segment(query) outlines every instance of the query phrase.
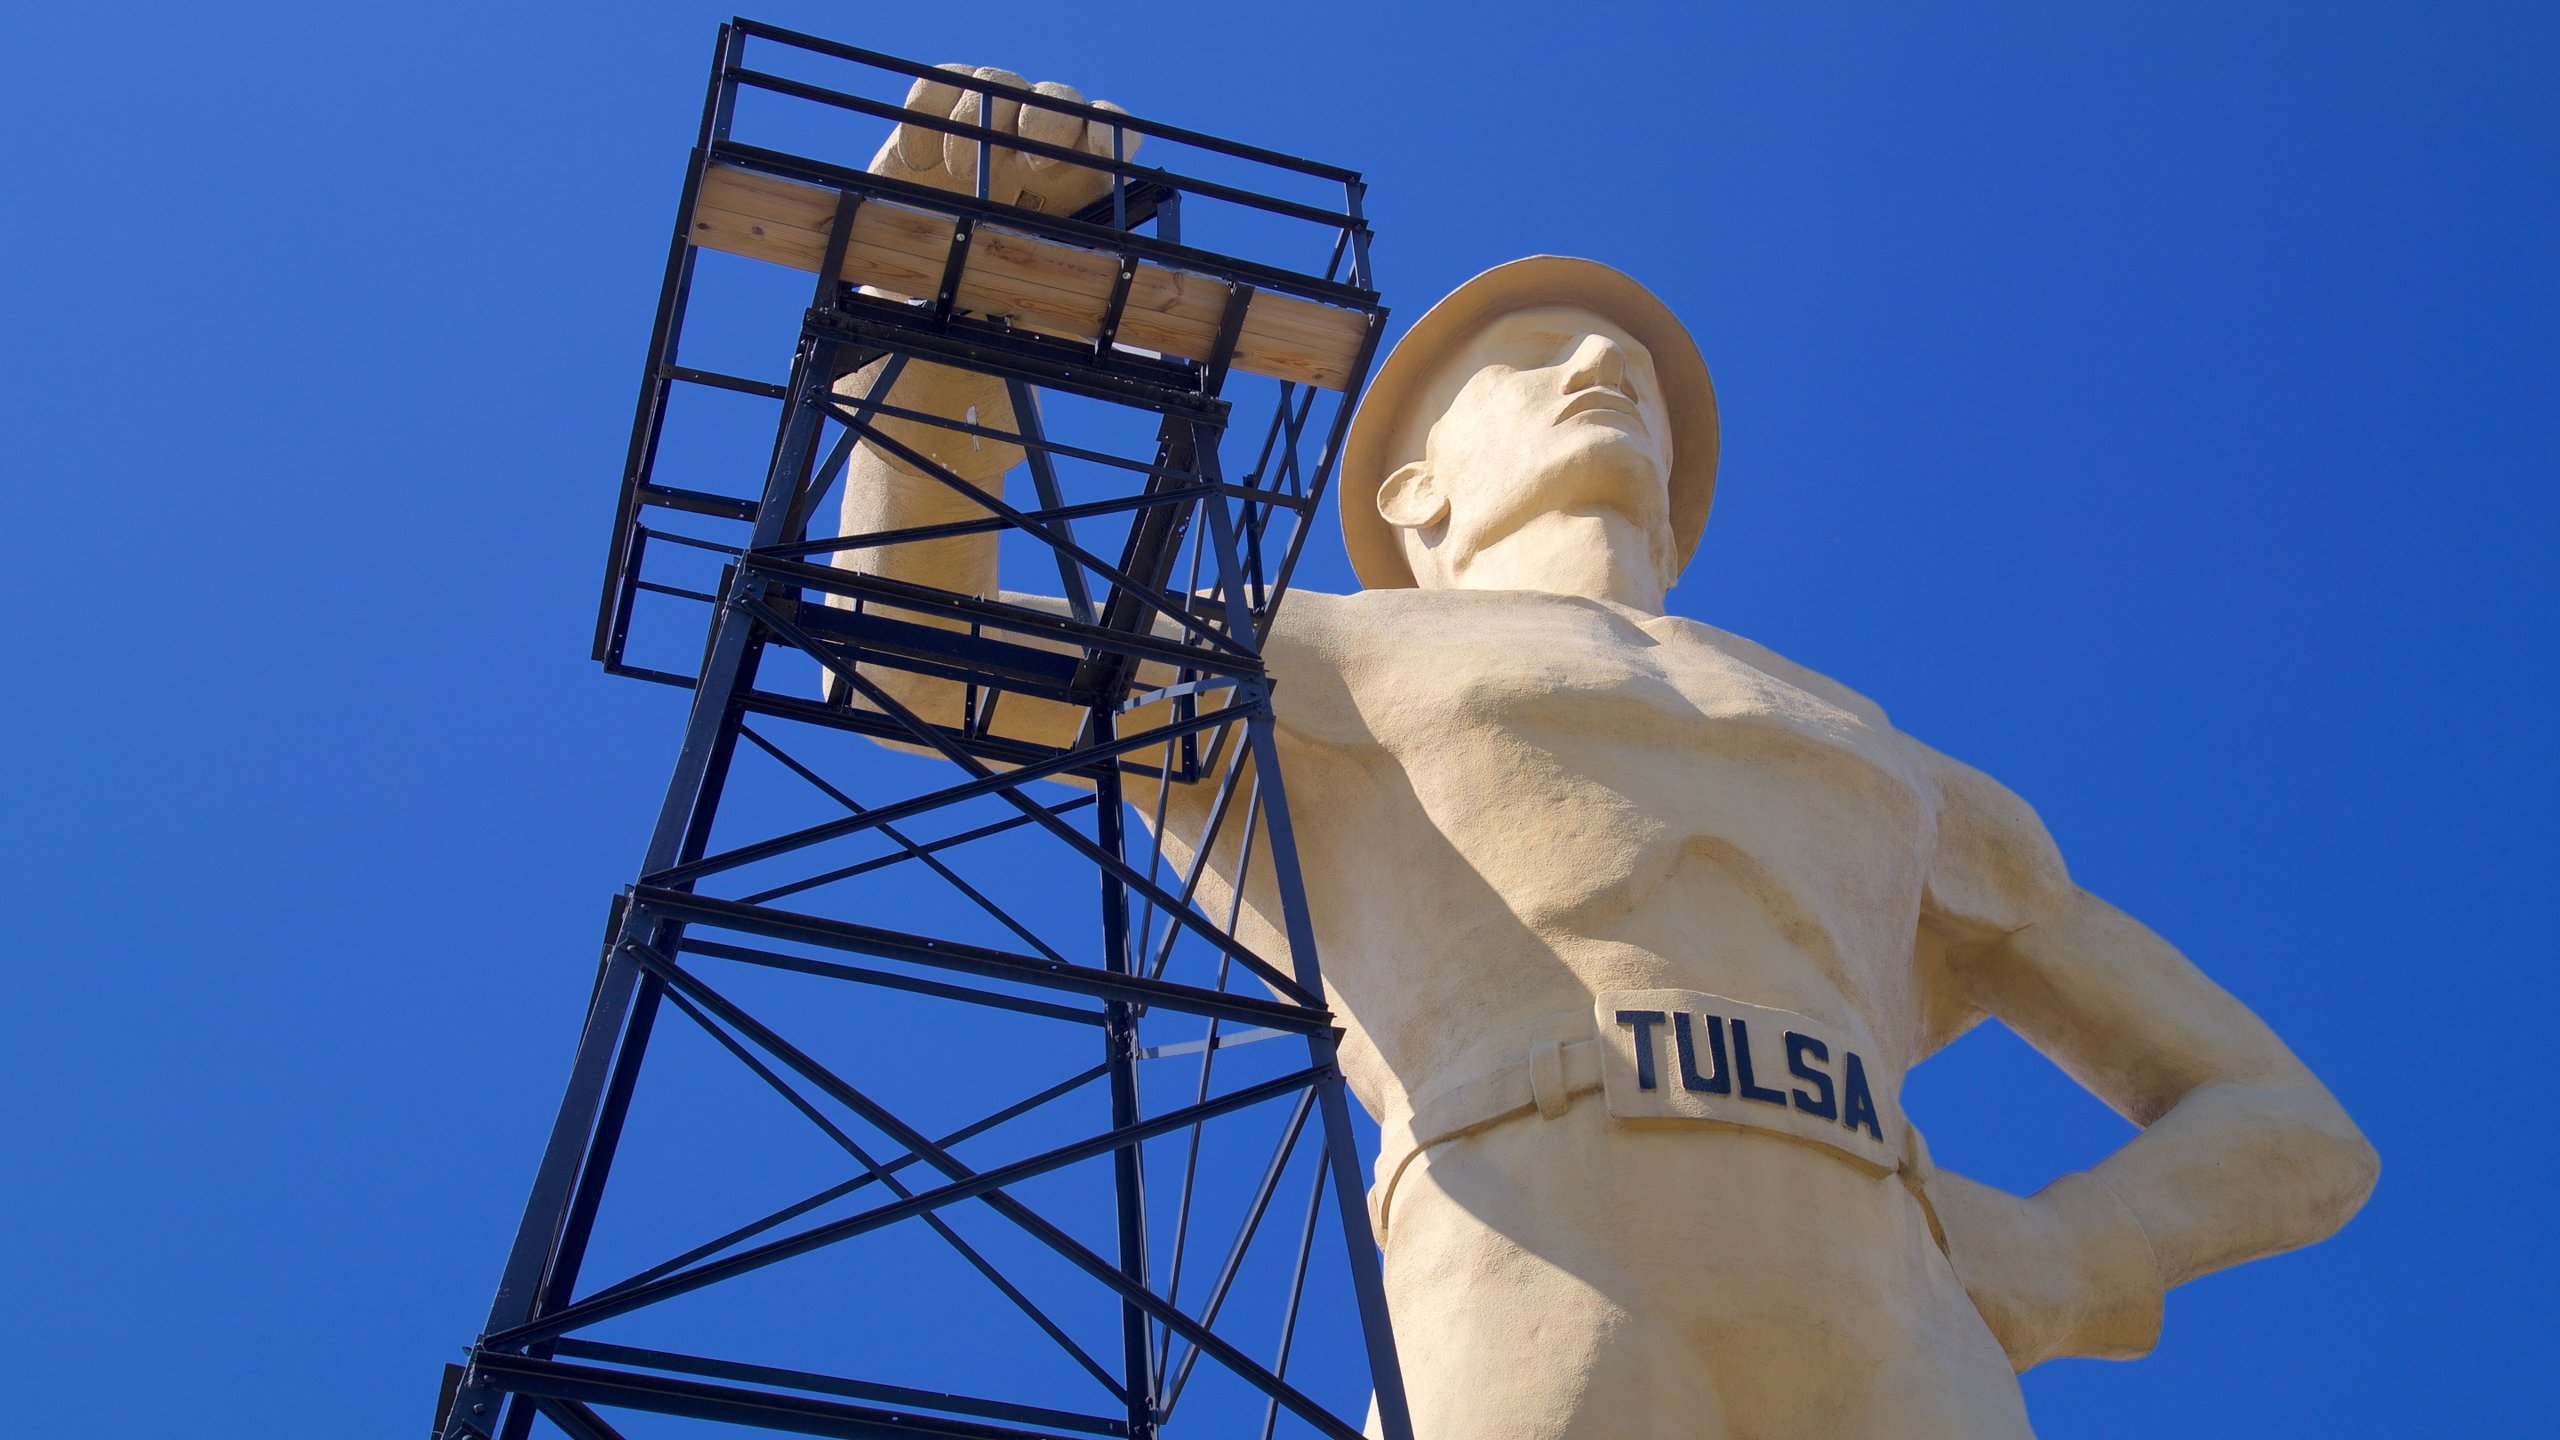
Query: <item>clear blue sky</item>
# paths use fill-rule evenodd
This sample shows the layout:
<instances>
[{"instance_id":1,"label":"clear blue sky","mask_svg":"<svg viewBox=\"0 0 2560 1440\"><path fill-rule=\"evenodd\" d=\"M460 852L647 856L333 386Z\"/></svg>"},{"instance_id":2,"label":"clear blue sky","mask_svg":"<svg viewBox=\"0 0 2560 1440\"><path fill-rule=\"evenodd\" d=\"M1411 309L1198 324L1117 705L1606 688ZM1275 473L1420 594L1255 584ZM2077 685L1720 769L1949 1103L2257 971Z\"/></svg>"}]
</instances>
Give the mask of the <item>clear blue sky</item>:
<instances>
[{"instance_id":1,"label":"clear blue sky","mask_svg":"<svg viewBox=\"0 0 2560 1440\"><path fill-rule=\"evenodd\" d=\"M2178 1291L2159 1354L2138 1366L2056 1363L2026 1382L2049 1436L2525 1434L2551 1415L2555 821L2553 555L2560 546L2553 13L2547 6L1400 6L1288 7L772 6L761 15L896 51L1063 78L1150 114L1363 168L1389 301L1407 318L1477 268L1535 250L1595 255L1645 278L1690 320L1719 379L1727 441L1718 510L1675 609L1761 640L1874 696L1905 729L1998 775L2039 806L2083 882L2154 925L2266 1016L2329 1081L2385 1158L2374 1202L2336 1241ZM10 943L0 1025L0 1335L12 1358L11 1433L158 1436L199 1428L311 1437L421 1432L440 1365L482 1315L585 999L604 896L629 877L677 732L671 696L599 676L585 647L628 407L717 9L711 6L37 6L12 21L0 99L12 144L0 277ZM2017 1188L2095 1159L2123 1128L2003 1035L1980 1034L1919 1073L1912 1100L1944 1161ZM1347 584L1339 553L1319 543L1312 584Z\"/></svg>"}]
</instances>

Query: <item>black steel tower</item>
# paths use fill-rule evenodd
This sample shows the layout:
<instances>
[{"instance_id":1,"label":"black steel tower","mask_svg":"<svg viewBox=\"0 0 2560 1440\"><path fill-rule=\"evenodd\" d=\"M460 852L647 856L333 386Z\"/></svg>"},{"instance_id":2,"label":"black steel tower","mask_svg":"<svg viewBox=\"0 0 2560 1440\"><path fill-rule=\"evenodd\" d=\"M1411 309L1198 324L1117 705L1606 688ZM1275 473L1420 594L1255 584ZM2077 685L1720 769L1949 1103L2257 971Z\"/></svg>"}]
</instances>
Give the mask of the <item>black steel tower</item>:
<instances>
[{"instance_id":1,"label":"black steel tower","mask_svg":"<svg viewBox=\"0 0 2560 1440\"><path fill-rule=\"evenodd\" d=\"M446 1378L438 1440L521 1440L543 1424L583 1440L734 1425L840 1437L954 1437L1286 1433L1357 1437L1373 1385L1385 1433L1408 1434L1343 1082L1295 852L1262 652L1381 332L1356 174L978 78L959 119L902 110L910 80L955 78L929 67L740 19L722 28L699 138L686 173L612 537L595 653L609 671L690 691L680 751L635 881L617 898L570 1077L485 1329ZM970 499L970 518L847 535L829 520L852 453L866 444ZM975 146L981 194L952 193L825 162L907 120ZM862 555L994 535L1007 566L1057 598L958 593L883 577ZM723 1106L759 1098L823 1155L820 1186L722 1210L721 1181L766 1182ZM1108 195L1076 214L1040 214L983 193L1005 152L1107 173ZM930 364L1001 381L1011 416L928 414L893 402L900 373ZM1011 498L966 484L913 443L919 426L1022 451ZM1112 127L1113 155L1056 148L976 123L1016 103ZM674 1166L635 1170L644 1134L678 1139ZM1292 1351L1338 1347L1314 1381L1291 1379ZM790 367L778 378L719 356L759 350Z\"/></svg>"}]
</instances>

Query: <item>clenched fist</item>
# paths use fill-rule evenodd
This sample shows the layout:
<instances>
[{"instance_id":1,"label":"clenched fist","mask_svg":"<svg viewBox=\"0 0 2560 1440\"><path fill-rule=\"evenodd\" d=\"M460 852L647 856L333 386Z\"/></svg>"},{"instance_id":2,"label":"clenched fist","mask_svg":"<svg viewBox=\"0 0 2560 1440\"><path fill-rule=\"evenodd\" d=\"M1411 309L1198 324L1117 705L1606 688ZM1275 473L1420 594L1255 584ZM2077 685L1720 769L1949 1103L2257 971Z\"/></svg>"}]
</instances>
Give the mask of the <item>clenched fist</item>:
<instances>
[{"instance_id":1,"label":"clenched fist","mask_svg":"<svg viewBox=\"0 0 2560 1440\"><path fill-rule=\"evenodd\" d=\"M1028 154L999 147L993 148L987 194L991 200L1053 214L1070 213L1100 198L1110 190L1110 173L1049 156ZM902 122L883 145L869 167L872 173L958 192L976 194L980 143L976 138ZM1079 91L1047 80L1031 86L1017 74L994 68L949 64L938 67L961 80L919 79L905 102L906 109L970 124L979 123L984 96L963 86L971 77L1027 89L1074 105L1087 103ZM1109 159L1113 157L1113 128L1109 124L996 96L988 123L997 132ZM1140 136L1123 130L1120 159L1133 159ZM1119 107L1096 100L1095 108L1118 111Z\"/></svg>"},{"instance_id":2,"label":"clenched fist","mask_svg":"<svg viewBox=\"0 0 2560 1440\"><path fill-rule=\"evenodd\" d=\"M865 443L850 460L844 493L843 524L845 534L985 518L986 507L934 480L906 458ZM1110 193L1111 174L1068 160L1022 153L992 142L988 198L1051 214L1070 214ZM915 361L905 365L888 400L894 405L1003 432L1018 428L1006 385L991 375ZM984 537L961 537L841 554L836 561L847 568L978 594L992 593L996 552ZM871 173L965 194L976 194L980 143L976 138L901 122L870 163ZM874 426L964 484L1000 494L1004 475L1024 457L1016 444L911 420L883 417ZM953 80L919 79L904 102L909 111L977 124L984 96L964 86L975 78L1025 89L1070 104L1086 103L1078 90L1051 81L1029 86L1019 75L993 68L944 65ZM1112 125L999 96L988 123L996 131L1109 160L1115 151ZM868 392L882 369L877 363L837 382L837 392L851 398ZM1134 156L1139 136L1123 130L1120 156Z\"/></svg>"}]
</instances>

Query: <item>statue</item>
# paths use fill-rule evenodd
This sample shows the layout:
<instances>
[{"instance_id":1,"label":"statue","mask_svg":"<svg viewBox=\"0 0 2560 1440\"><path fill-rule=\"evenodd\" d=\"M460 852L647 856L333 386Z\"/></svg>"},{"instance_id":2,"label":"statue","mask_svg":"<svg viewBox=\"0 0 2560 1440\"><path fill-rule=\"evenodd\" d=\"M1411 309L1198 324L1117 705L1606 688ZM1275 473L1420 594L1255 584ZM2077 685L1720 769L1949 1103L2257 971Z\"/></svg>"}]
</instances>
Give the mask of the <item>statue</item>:
<instances>
[{"instance_id":1,"label":"statue","mask_svg":"<svg viewBox=\"0 0 2560 1440\"><path fill-rule=\"evenodd\" d=\"M1416 1429L1427 1440L1753 1436L1998 1437L2030 1434L2015 1373L2055 1356L2140 1357L2157 1338L2166 1290L2205 1273L2326 1237L2354 1213L2375 1183L2377 1156L2325 1088L2253 1014L2142 925L2076 884L2031 808L1988 777L1900 733L1869 700L1762 647L1662 609L1708 518L1719 425L1709 372L1681 323L1635 280L1592 261L1539 256L1480 274L1422 317L1378 369L1350 436L1340 483L1344 536L1363 591L1293 596L1266 643L1308 886L1349 1083L1385 1129L1371 1197ZM1936 1167L1896 1101L1907 1071L1987 1015L2001 1020L2143 1130L2102 1164L2017 1197ZM968 500L865 448L846 477L845 532L973 518ZM851 554L842 564L956 591L995 591L994 539L972 536ZM1012 422L1000 385L911 365L892 400L1000 428ZM954 188L974 186L974 146L901 126L873 168ZM1100 176L999 154L991 193L1058 211L1099 194ZM900 437L977 485L998 488L1019 451L915 425ZM1031 110L995 122L1108 153L1078 120ZM974 97L927 82L909 105L973 120ZM1012 733L1060 739L1077 717L1021 707ZM958 696L907 676L900 700L948 719ZM1247 938L1269 955L1287 948L1275 925L1255 923L1249 880ZM1183 818L1207 797L1176 791L1165 829L1178 852ZM1240 857L1212 854L1212 890Z\"/></svg>"}]
</instances>

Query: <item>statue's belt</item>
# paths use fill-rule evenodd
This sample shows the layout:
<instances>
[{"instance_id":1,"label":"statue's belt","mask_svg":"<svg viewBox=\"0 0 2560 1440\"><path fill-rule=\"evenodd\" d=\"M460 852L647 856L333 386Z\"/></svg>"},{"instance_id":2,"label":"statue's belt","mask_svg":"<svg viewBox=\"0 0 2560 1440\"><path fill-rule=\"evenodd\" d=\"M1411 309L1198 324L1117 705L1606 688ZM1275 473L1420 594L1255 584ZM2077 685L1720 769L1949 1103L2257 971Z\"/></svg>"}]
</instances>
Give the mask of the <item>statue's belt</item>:
<instances>
[{"instance_id":1,"label":"statue's belt","mask_svg":"<svg viewBox=\"0 0 2560 1440\"><path fill-rule=\"evenodd\" d=\"M1853 1029L1785 1011L1692 990L1603 991L1596 997L1594 1037L1532 1045L1521 1058L1418 1096L1408 1121L1387 1123L1370 1198L1372 1218L1382 1245L1389 1234L1394 1190L1408 1167L1430 1147L1527 1115L1561 1117L1580 1095L1601 1092L1613 1122L1638 1129L1721 1128L1760 1131L1821 1148L1875 1176L1898 1176L1918 1200L1933 1235L1945 1244L1925 1190L1929 1166L1924 1142L1901 1114L1894 1091L1875 1089L1874 1048Z\"/></svg>"}]
</instances>

